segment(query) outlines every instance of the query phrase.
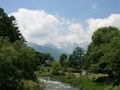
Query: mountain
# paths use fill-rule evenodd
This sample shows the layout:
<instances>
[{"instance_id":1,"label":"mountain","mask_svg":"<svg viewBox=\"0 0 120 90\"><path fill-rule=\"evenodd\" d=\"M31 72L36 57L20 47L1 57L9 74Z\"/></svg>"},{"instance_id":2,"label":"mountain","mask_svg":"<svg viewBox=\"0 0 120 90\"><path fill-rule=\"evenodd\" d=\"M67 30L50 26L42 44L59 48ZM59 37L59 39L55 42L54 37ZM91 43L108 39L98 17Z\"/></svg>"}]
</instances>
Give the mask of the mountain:
<instances>
[{"instance_id":1,"label":"mountain","mask_svg":"<svg viewBox=\"0 0 120 90\"><path fill-rule=\"evenodd\" d=\"M53 44L44 44L43 46L49 47L53 49L57 50L61 52L65 52L71 54L76 47L81 47L86 51L89 43L88 42L80 43L81 44L76 43L64 42L59 42L61 43Z\"/></svg>"},{"instance_id":2,"label":"mountain","mask_svg":"<svg viewBox=\"0 0 120 90\"><path fill-rule=\"evenodd\" d=\"M58 51L60 50L56 48L56 50L54 47L54 49L50 47L45 46L43 45L44 46L40 45L30 42L25 43L28 45L26 46L32 47L37 51L41 52L42 53L50 53L52 57L53 55L54 59L58 61L60 57L60 56L62 53L66 53L66 55L69 55L65 52L61 51Z\"/></svg>"},{"instance_id":3,"label":"mountain","mask_svg":"<svg viewBox=\"0 0 120 90\"><path fill-rule=\"evenodd\" d=\"M72 55L73 50L77 47L82 47L86 52L87 48L87 47L89 43L87 42L81 43L79 44L77 43L63 42L55 44L49 44L39 45L31 42L27 42L27 45L34 48L35 50L43 53L50 53L51 55L52 56L53 56L55 60L59 60L61 54L63 54L63 53L67 55L68 57L71 53Z\"/></svg>"}]
</instances>

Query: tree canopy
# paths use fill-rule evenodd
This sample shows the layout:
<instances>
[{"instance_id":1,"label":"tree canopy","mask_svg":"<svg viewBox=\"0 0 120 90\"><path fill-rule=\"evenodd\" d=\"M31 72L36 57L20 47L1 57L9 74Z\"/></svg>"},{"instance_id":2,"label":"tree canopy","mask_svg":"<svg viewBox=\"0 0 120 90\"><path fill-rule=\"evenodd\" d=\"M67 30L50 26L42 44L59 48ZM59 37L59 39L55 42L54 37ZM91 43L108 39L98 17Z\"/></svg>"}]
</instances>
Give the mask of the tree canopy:
<instances>
[{"instance_id":1,"label":"tree canopy","mask_svg":"<svg viewBox=\"0 0 120 90\"><path fill-rule=\"evenodd\" d=\"M4 9L0 8L0 36L3 36L4 38L8 37L10 41L11 42L15 42L16 40L20 40L25 41L25 40L21 33L20 32L18 25L17 27L17 22L15 17L13 16L8 16L4 11Z\"/></svg>"},{"instance_id":2,"label":"tree canopy","mask_svg":"<svg viewBox=\"0 0 120 90\"><path fill-rule=\"evenodd\" d=\"M76 69L81 69L84 61L83 58L84 60L83 56L84 58L84 49L81 47L76 47L73 52L69 57L68 62L68 64L72 66Z\"/></svg>"},{"instance_id":3,"label":"tree canopy","mask_svg":"<svg viewBox=\"0 0 120 90\"><path fill-rule=\"evenodd\" d=\"M17 25L17 22L14 16L8 16L1 7L0 9L0 90L24 90L23 80L31 80L36 81L36 74L35 76L34 72L36 69L37 68L36 61L37 60L35 50L29 47L28 48L24 42L25 40L24 38L20 32Z\"/></svg>"},{"instance_id":4,"label":"tree canopy","mask_svg":"<svg viewBox=\"0 0 120 90\"><path fill-rule=\"evenodd\" d=\"M67 55L63 54L60 56L60 60L59 61L62 67L65 65L67 59Z\"/></svg>"},{"instance_id":5,"label":"tree canopy","mask_svg":"<svg viewBox=\"0 0 120 90\"><path fill-rule=\"evenodd\" d=\"M88 47L87 53L86 53L85 57L91 65L92 64L97 64L100 70L101 71L108 74L110 79L111 79L111 82L115 83L119 83L117 82L120 81L120 78L117 77L120 75L119 67L120 69L120 55L119 57L120 51L120 31L119 29L115 27L110 26L108 27L102 27L97 29L97 31L95 31L92 37L92 41Z\"/></svg>"},{"instance_id":6,"label":"tree canopy","mask_svg":"<svg viewBox=\"0 0 120 90\"><path fill-rule=\"evenodd\" d=\"M28 80L32 80L36 81L36 77L34 73L33 72L35 71L36 67L36 63L35 61L36 59L35 54L36 56L34 49L27 47L25 46L27 45L22 45L24 44L20 41L17 41L13 43L10 43L8 39L3 39L5 38L0 37L0 89L3 90L17 90L21 89L22 81L23 79Z\"/></svg>"}]
</instances>

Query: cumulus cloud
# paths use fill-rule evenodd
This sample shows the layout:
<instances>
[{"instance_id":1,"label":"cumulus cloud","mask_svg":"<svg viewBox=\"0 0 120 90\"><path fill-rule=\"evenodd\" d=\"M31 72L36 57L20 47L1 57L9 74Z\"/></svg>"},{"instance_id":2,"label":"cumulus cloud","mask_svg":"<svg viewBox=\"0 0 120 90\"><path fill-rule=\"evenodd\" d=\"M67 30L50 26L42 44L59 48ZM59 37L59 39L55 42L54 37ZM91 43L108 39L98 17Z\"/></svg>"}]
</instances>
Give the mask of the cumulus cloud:
<instances>
[{"instance_id":1,"label":"cumulus cloud","mask_svg":"<svg viewBox=\"0 0 120 90\"><path fill-rule=\"evenodd\" d=\"M92 9L97 9L97 4L93 4L92 7Z\"/></svg>"},{"instance_id":2,"label":"cumulus cloud","mask_svg":"<svg viewBox=\"0 0 120 90\"><path fill-rule=\"evenodd\" d=\"M101 19L101 18L96 19L92 18L85 21L89 24L88 25L86 34L87 36L87 40L89 41L90 41L92 35L95 30L98 30L96 29L101 27L108 26L114 26L120 29L120 22L119 24L120 20L120 14L111 14L109 17ZM89 39L89 40L88 40L88 39Z\"/></svg>"},{"instance_id":3,"label":"cumulus cloud","mask_svg":"<svg viewBox=\"0 0 120 90\"><path fill-rule=\"evenodd\" d=\"M86 26L86 30L84 30L84 27L79 23L68 20L62 17L58 17L47 13L43 10L30 10L22 8L15 12L14 12L9 15L14 15L16 17L19 27L20 30L23 35L27 41L36 43L40 45L48 43L52 43L67 42L77 42L75 43L89 42L91 41L91 37L94 31L98 28L104 26L115 26L119 28L120 28L120 23L119 25L120 19L120 14L111 14L109 17L101 19L101 18L96 19L92 18L86 20L86 22L88 25Z\"/></svg>"}]
</instances>

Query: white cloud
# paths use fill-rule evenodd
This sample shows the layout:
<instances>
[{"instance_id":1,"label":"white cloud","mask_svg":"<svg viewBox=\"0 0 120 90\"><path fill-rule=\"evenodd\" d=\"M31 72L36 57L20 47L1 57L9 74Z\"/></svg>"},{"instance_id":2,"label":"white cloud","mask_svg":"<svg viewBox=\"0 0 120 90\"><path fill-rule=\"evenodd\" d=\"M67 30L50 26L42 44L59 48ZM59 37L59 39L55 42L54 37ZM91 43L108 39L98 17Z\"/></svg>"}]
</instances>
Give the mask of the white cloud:
<instances>
[{"instance_id":1,"label":"white cloud","mask_svg":"<svg viewBox=\"0 0 120 90\"><path fill-rule=\"evenodd\" d=\"M120 22L119 24L120 20L120 14L111 14L109 17L102 19L101 18L95 19L92 18L85 21L89 24L88 25L86 34L87 36L87 40L89 41L90 41L92 35L95 30L98 30L96 29L101 27L108 26L114 26L120 29ZM89 40L88 40L88 39L89 39Z\"/></svg>"},{"instance_id":2,"label":"white cloud","mask_svg":"<svg viewBox=\"0 0 120 90\"><path fill-rule=\"evenodd\" d=\"M75 42L80 43L88 41L92 40L91 39L91 37L94 31L98 28L104 26L109 26L109 25L118 27L119 29L120 27L120 23L119 25L120 19L120 14L112 14L108 17L103 19L99 18L97 19L91 18L86 20L86 23L89 25L85 27L88 29L84 30L82 25L79 23L74 22L69 20L64 19L66 18L60 17L60 18L58 17L47 13L43 10L30 10L22 8L15 12L10 14L10 15L14 15L16 17L19 27L20 30L23 35L27 41L32 42L39 44L53 43L64 42Z\"/></svg>"},{"instance_id":3,"label":"white cloud","mask_svg":"<svg viewBox=\"0 0 120 90\"><path fill-rule=\"evenodd\" d=\"M97 4L93 4L92 7L92 9L97 9Z\"/></svg>"}]
</instances>

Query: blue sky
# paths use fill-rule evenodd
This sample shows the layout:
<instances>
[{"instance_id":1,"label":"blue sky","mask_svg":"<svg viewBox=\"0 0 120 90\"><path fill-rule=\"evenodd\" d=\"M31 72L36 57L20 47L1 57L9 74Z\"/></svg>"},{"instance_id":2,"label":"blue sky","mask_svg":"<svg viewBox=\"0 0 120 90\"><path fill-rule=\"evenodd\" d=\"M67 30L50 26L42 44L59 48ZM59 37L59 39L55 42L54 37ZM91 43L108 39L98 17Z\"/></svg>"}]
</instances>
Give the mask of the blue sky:
<instances>
[{"instance_id":1,"label":"blue sky","mask_svg":"<svg viewBox=\"0 0 120 90\"><path fill-rule=\"evenodd\" d=\"M11 15L11 14L15 16L19 24L20 29L22 29L21 31L27 40L33 42L40 44L50 43L57 43L62 41L80 42L78 43L89 41L92 34L95 30L97 28L101 26L104 26L111 25L119 27L120 26L118 22L120 19L120 0L0 0L0 7L2 7L5 11L7 13ZM40 23L36 26L37 25L32 24L33 27L31 27L31 28L27 26L30 25L32 21ZM58 40L54 40L54 42L51 42L51 38L56 38L54 37L58 37ZM44 19L44 16L41 21L40 15L43 16L43 15L46 16ZM52 30L54 34L55 35L49 35L49 34ZM98 25L99 26L95 25L97 21ZM44 35L46 35L47 38L46 39ZM42 42L38 42L39 39ZM31 18L32 18L32 20L28 19ZM50 21L49 20L53 20L52 22ZM36 17L35 19L32 17ZM32 28L35 27L37 27L38 28ZM28 17L26 16L27 14L28 16ZM47 39L50 38L50 40ZM38 12L36 11L39 10ZM46 18L47 17L48 15L48 18ZM38 20L37 18L38 16ZM25 19L25 23L24 21ZM56 24L57 22L57 26ZM78 37L77 35L78 33Z\"/></svg>"},{"instance_id":2,"label":"blue sky","mask_svg":"<svg viewBox=\"0 0 120 90\"><path fill-rule=\"evenodd\" d=\"M112 13L120 13L120 0L0 0L0 6L5 9L6 12L9 13L17 11L20 8L32 9L37 10L42 9L46 11L46 12L51 14L55 14L57 13L66 18L70 19L75 18L79 18L83 20L84 20L88 18L104 18L108 16ZM95 8L93 10L92 5L96 5L93 7L97 7Z\"/></svg>"}]
</instances>

